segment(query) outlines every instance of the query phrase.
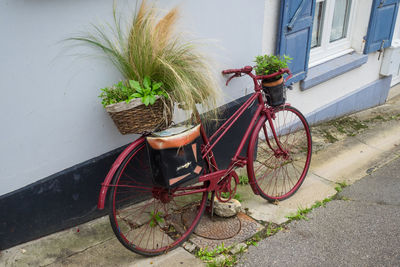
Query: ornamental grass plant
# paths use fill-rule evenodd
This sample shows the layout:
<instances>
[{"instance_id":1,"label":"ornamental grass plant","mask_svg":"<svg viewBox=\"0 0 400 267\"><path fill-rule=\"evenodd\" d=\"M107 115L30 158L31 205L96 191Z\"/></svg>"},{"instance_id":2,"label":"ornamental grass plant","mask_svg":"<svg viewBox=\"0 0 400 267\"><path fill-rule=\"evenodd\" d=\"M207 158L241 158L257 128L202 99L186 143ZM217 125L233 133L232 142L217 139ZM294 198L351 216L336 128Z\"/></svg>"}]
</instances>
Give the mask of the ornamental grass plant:
<instances>
[{"instance_id":1,"label":"ornamental grass plant","mask_svg":"<svg viewBox=\"0 0 400 267\"><path fill-rule=\"evenodd\" d=\"M104 25L93 25L92 31L70 39L90 46L103 53L121 73L126 81L132 80L137 81L141 84L148 78L153 82L162 84L162 90L166 92L168 98L189 113L195 109L196 104L201 104L204 110L216 110L219 97L221 93L215 74L204 55L198 49L198 44L187 40L183 34L177 32L177 24L179 13L177 6L164 15L153 5L148 4L146 0L136 4L136 8L131 19L126 21L118 13L114 1L113 14L113 23Z\"/></svg>"}]
</instances>

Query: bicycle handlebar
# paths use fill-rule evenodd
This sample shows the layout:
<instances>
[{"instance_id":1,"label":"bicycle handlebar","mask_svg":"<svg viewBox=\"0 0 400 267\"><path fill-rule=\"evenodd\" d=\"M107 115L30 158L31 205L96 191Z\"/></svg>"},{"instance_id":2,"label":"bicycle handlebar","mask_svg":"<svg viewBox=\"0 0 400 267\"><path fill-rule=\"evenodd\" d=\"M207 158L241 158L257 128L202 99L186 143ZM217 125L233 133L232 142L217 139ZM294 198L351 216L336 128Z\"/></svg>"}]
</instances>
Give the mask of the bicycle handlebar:
<instances>
[{"instance_id":1,"label":"bicycle handlebar","mask_svg":"<svg viewBox=\"0 0 400 267\"><path fill-rule=\"evenodd\" d=\"M238 69L230 69L224 70L223 69L222 74L227 74L236 73L234 74L246 73L246 74L251 72L254 69L250 66L245 66L244 68Z\"/></svg>"},{"instance_id":2,"label":"bicycle handlebar","mask_svg":"<svg viewBox=\"0 0 400 267\"><path fill-rule=\"evenodd\" d=\"M255 75L251 74L251 73L253 69L251 66L246 66L240 69L230 69L224 70L223 69L222 74L230 74L234 73L234 75L229 78L226 83L226 86L233 78L238 77L240 77L242 73L244 73L250 75L253 79L257 80L273 78L273 77L284 74L285 73L289 74L287 78L286 77L285 82L292 77L292 74L288 68L285 68L281 69L277 72L267 75Z\"/></svg>"},{"instance_id":3,"label":"bicycle handlebar","mask_svg":"<svg viewBox=\"0 0 400 267\"><path fill-rule=\"evenodd\" d=\"M258 80L259 79L267 79L272 78L276 76L281 75L285 73L289 74L289 75L289 79L292 75L289 69L287 68L283 68L285 69L281 69L277 72L267 75L260 75L256 76ZM288 78L286 79L287 81L288 79Z\"/></svg>"}]
</instances>

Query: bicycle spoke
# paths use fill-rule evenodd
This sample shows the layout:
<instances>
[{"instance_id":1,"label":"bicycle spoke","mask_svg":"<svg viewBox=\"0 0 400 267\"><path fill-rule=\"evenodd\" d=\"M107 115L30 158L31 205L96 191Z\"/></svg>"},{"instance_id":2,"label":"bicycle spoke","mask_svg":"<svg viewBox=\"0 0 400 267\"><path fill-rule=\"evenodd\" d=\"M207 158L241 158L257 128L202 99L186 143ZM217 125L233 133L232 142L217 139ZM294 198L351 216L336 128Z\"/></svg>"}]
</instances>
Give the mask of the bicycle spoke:
<instances>
[{"instance_id":1,"label":"bicycle spoke","mask_svg":"<svg viewBox=\"0 0 400 267\"><path fill-rule=\"evenodd\" d=\"M127 248L137 253L144 255L158 255L178 245L187 239L194 227L198 222L206 204L207 192L197 192L193 190L204 188L204 184L197 184L186 187L180 187L171 189L156 187L153 183L149 166L146 147L143 142L127 156L116 172L111 188L110 197L110 219L113 230L121 243ZM191 228L189 230L181 226L183 223L180 215L190 203L196 203L195 216L186 222ZM189 193L183 196L175 195L175 192Z\"/></svg>"}]
</instances>

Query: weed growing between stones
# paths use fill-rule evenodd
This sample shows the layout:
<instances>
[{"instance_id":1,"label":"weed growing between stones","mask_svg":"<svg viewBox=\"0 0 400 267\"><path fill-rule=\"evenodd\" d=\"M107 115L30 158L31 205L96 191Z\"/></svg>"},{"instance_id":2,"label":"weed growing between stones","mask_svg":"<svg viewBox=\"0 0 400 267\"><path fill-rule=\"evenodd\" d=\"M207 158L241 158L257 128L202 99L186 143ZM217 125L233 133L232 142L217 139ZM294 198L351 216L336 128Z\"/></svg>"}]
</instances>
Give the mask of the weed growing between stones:
<instances>
[{"instance_id":1,"label":"weed growing between stones","mask_svg":"<svg viewBox=\"0 0 400 267\"><path fill-rule=\"evenodd\" d=\"M286 222L288 223L294 220L300 220L304 219L304 220L308 221L309 219L306 215L312 211L313 209L321 207L326 207L326 203L327 203L333 200L338 199L337 194L333 196L325 199L321 201L317 201L309 208L299 208L296 214L290 215L285 217L290 221ZM335 188L336 192L338 193L342 192L343 188L347 187L348 186L346 182L344 180L343 182L339 182ZM350 200L347 198L341 198L341 200Z\"/></svg>"},{"instance_id":2,"label":"weed growing between stones","mask_svg":"<svg viewBox=\"0 0 400 267\"><path fill-rule=\"evenodd\" d=\"M322 130L323 135L326 140L330 143L334 143L338 141L338 139L331 134L328 130Z\"/></svg>"},{"instance_id":3,"label":"weed growing between stones","mask_svg":"<svg viewBox=\"0 0 400 267\"><path fill-rule=\"evenodd\" d=\"M246 175L239 175L239 184L243 185L247 185L249 183L248 176Z\"/></svg>"},{"instance_id":4,"label":"weed growing between stones","mask_svg":"<svg viewBox=\"0 0 400 267\"><path fill-rule=\"evenodd\" d=\"M321 206L326 207L326 203L327 203L333 200L333 197L329 197L331 198L325 198L325 199L321 201L317 201L309 208L299 208L296 214L286 216L287 219L288 217L288 223L294 220L304 220L308 221L309 219L306 215L312 211L313 209L321 207Z\"/></svg>"},{"instance_id":5,"label":"weed growing between stones","mask_svg":"<svg viewBox=\"0 0 400 267\"><path fill-rule=\"evenodd\" d=\"M348 186L344 180L343 182L341 182L337 183L337 187L336 185L335 189L338 193L342 192L343 188L347 187Z\"/></svg>"},{"instance_id":6,"label":"weed growing between stones","mask_svg":"<svg viewBox=\"0 0 400 267\"><path fill-rule=\"evenodd\" d=\"M335 191L336 189L337 193L339 193L343 191L343 188L347 187L348 185L344 180L343 182L339 182L335 188ZM337 194L331 198L335 199L333 200L338 200L349 201L350 199L346 197L342 196L340 196Z\"/></svg>"},{"instance_id":7,"label":"weed growing between stones","mask_svg":"<svg viewBox=\"0 0 400 267\"><path fill-rule=\"evenodd\" d=\"M235 244L227 247L223 243L212 250L209 250L207 247L203 249L198 249L195 254L199 258L205 262L206 262L208 267L221 266L232 266L238 262L238 256L246 252L249 246L258 246L258 242L279 232L280 231L287 229L286 224L280 225L273 223L268 223L268 225L262 230L249 239L244 243Z\"/></svg>"},{"instance_id":8,"label":"weed growing between stones","mask_svg":"<svg viewBox=\"0 0 400 267\"><path fill-rule=\"evenodd\" d=\"M209 251L207 247L203 249L199 249L196 253L196 256L208 264L206 265L210 267L219 266L232 266L237 263L237 259L236 255L231 252L231 250L234 246L234 245L227 247L226 248L223 242L222 244L218 246L213 250ZM238 254L239 253L243 253L245 251L245 247L243 250L239 250Z\"/></svg>"},{"instance_id":9,"label":"weed growing between stones","mask_svg":"<svg viewBox=\"0 0 400 267\"><path fill-rule=\"evenodd\" d=\"M378 115L372 118L363 121L366 123L371 123L379 121L384 122L394 120L399 120L400 118L400 113L391 115L385 117L381 115Z\"/></svg>"},{"instance_id":10,"label":"weed growing between stones","mask_svg":"<svg viewBox=\"0 0 400 267\"><path fill-rule=\"evenodd\" d=\"M345 136L354 136L362 132L363 130L368 128L367 121L361 121L355 118L349 117L344 117L323 123L322 123L317 126L312 127L313 135L316 136L321 136L326 142L331 143L335 143L341 139Z\"/></svg>"},{"instance_id":11,"label":"weed growing between stones","mask_svg":"<svg viewBox=\"0 0 400 267\"><path fill-rule=\"evenodd\" d=\"M239 201L240 202L242 202L243 201L240 194L238 193L236 193L233 197L233 199L235 199ZM230 197L230 193L228 192L222 192L221 195L223 198L228 198Z\"/></svg>"},{"instance_id":12,"label":"weed growing between stones","mask_svg":"<svg viewBox=\"0 0 400 267\"><path fill-rule=\"evenodd\" d=\"M242 202L243 201L240 194L238 193L236 193L234 197L234 199L239 200L237 201Z\"/></svg>"}]
</instances>

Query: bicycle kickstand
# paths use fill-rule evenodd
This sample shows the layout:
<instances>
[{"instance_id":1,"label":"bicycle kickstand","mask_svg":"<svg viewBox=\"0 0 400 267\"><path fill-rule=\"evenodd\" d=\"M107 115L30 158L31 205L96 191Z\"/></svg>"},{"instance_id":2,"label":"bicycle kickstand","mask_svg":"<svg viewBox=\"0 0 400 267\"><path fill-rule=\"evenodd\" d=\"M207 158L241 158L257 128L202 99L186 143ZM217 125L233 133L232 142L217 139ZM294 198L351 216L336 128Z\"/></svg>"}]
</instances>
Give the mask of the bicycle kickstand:
<instances>
[{"instance_id":1,"label":"bicycle kickstand","mask_svg":"<svg viewBox=\"0 0 400 267\"><path fill-rule=\"evenodd\" d=\"M210 203L209 207L208 207L210 214L211 221L213 221L214 207L214 201L215 195L215 191L212 191Z\"/></svg>"}]
</instances>

